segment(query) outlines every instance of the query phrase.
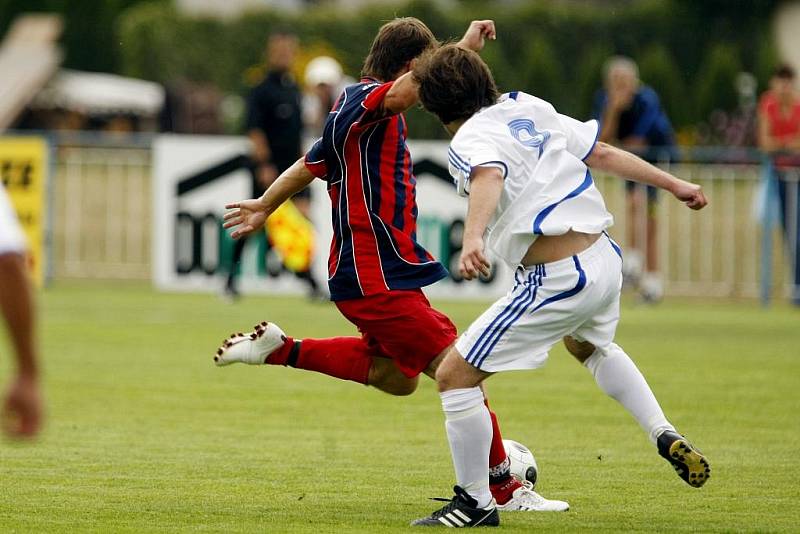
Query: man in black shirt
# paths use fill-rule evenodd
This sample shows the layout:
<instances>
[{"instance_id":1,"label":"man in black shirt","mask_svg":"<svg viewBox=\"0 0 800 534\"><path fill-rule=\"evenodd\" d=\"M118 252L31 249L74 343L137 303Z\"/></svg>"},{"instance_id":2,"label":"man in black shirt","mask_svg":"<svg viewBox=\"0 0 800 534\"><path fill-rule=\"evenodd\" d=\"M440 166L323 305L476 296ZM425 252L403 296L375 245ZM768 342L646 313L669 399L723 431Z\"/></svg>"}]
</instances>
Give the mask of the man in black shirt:
<instances>
[{"instance_id":1,"label":"man in black shirt","mask_svg":"<svg viewBox=\"0 0 800 534\"><path fill-rule=\"evenodd\" d=\"M292 165L302 154L302 117L301 108L302 94L294 80L290 71L295 59L298 43L296 35L285 32L275 32L268 38L267 47L268 72L264 80L251 91L247 100L247 134L253 144L252 163L252 193L254 198L260 197L278 175ZM226 294L232 297L237 296L236 280L237 268L246 240L238 240L235 245L232 265L226 285ZM306 189L294 197L295 206L307 217L309 213L309 190ZM308 283L313 296L320 291L309 270L294 273Z\"/></svg>"}]
</instances>

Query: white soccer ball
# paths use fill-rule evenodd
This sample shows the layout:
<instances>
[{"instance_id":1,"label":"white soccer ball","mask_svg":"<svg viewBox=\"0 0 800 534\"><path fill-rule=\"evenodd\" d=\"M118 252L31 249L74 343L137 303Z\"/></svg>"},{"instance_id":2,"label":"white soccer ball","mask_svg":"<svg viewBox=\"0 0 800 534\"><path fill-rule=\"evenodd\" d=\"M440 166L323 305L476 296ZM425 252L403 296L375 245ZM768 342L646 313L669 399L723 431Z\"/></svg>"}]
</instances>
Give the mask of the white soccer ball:
<instances>
[{"instance_id":1,"label":"white soccer ball","mask_svg":"<svg viewBox=\"0 0 800 534\"><path fill-rule=\"evenodd\" d=\"M513 440L504 439L503 442L506 453L510 461L510 470L511 474L521 480L528 480L535 488L538 478L538 465L531 451L525 446Z\"/></svg>"}]
</instances>

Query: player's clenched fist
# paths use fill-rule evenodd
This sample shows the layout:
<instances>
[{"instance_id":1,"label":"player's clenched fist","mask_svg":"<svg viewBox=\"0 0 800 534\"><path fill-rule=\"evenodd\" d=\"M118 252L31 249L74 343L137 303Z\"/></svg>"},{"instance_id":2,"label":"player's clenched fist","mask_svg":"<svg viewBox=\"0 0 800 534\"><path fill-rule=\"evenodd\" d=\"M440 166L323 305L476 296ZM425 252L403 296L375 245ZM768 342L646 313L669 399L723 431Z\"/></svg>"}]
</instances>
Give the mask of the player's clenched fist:
<instances>
[{"instance_id":1,"label":"player's clenched fist","mask_svg":"<svg viewBox=\"0 0 800 534\"><path fill-rule=\"evenodd\" d=\"M471 238L465 237L464 239L459 266L460 275L467 280L471 280L481 275L486 277L490 276L491 265L484 253L484 243L482 238Z\"/></svg>"},{"instance_id":2,"label":"player's clenched fist","mask_svg":"<svg viewBox=\"0 0 800 534\"><path fill-rule=\"evenodd\" d=\"M483 48L485 43L485 39L496 40L496 34L494 21L490 20L474 20L470 25L458 45L463 48L467 48L476 52L480 52Z\"/></svg>"},{"instance_id":3,"label":"player's clenched fist","mask_svg":"<svg viewBox=\"0 0 800 534\"><path fill-rule=\"evenodd\" d=\"M672 192L677 199L682 201L690 208L694 210L699 210L706 206L708 202L700 185L681 180L677 180L672 188Z\"/></svg>"}]
</instances>

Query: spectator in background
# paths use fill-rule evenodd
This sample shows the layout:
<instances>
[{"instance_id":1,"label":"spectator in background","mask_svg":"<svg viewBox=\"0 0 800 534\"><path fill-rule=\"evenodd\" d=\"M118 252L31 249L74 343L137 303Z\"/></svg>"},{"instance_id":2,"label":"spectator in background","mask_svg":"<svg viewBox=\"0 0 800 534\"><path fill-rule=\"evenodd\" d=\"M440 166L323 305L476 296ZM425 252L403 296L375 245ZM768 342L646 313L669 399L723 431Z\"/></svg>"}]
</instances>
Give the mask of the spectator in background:
<instances>
[{"instance_id":1,"label":"spectator in background","mask_svg":"<svg viewBox=\"0 0 800 534\"><path fill-rule=\"evenodd\" d=\"M17 365L17 373L4 398L2 409L2 424L4 432L13 437L32 437L38 432L41 423L42 411L39 389L38 360L35 334L34 307L32 293L25 258L25 239L3 185L0 183L0 306L8 331L8 336L14 348Z\"/></svg>"},{"instance_id":2,"label":"spectator in background","mask_svg":"<svg viewBox=\"0 0 800 534\"><path fill-rule=\"evenodd\" d=\"M275 31L268 39L266 52L268 65L267 75L261 83L252 89L247 100L247 134L252 143L252 194L256 197L261 196L278 175L291 166L302 154L302 94L291 73L295 60L299 41L294 34L284 31ZM240 261L246 240L242 239L235 243L231 270L228 276L225 292L231 299L238 296L236 281ZM308 219L310 205L310 190L306 189L293 197L294 205ZM319 294L319 289L312 275L310 266L294 273L309 284L311 295L315 297Z\"/></svg>"},{"instance_id":3,"label":"spectator in background","mask_svg":"<svg viewBox=\"0 0 800 534\"><path fill-rule=\"evenodd\" d=\"M654 90L640 82L637 64L632 59L622 56L614 56L607 61L604 70L604 88L597 91L593 104L593 117L601 123L599 141L618 145L638 153L651 164L664 159L673 160L675 142L672 127L661 106L659 98ZM638 185L633 182L626 182L627 225L627 250L624 267L626 279L638 288L643 299L647 302L658 302L663 296L663 281L659 272L657 249L657 230L655 214L657 191L655 187ZM644 229L645 242L640 238Z\"/></svg>"},{"instance_id":4,"label":"spectator in background","mask_svg":"<svg viewBox=\"0 0 800 534\"><path fill-rule=\"evenodd\" d=\"M304 74L304 79L306 90L303 101L303 121L307 134L316 139L322 135L322 130L328 114L337 98L342 92L345 86L356 82L351 78L346 78L343 74L341 65L334 59L328 56L317 56L307 64Z\"/></svg>"},{"instance_id":5,"label":"spectator in background","mask_svg":"<svg viewBox=\"0 0 800 534\"><path fill-rule=\"evenodd\" d=\"M794 70L788 66L782 66L775 71L770 83L770 89L763 94L760 100L758 110L758 143L760 148L770 156L777 179L781 210L781 217L793 267L793 275L794 285L792 299L795 305L800 306L800 184L797 179L800 174L800 99L794 86L795 76Z\"/></svg>"}]
</instances>

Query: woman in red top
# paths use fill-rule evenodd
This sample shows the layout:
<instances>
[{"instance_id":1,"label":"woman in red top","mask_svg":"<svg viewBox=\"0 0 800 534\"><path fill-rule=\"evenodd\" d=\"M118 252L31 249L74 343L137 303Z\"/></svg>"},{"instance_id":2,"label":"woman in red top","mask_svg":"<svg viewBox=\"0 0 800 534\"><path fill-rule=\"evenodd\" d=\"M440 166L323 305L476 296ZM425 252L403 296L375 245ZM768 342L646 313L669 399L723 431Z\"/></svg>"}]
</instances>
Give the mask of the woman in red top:
<instances>
[{"instance_id":1,"label":"woman in red top","mask_svg":"<svg viewBox=\"0 0 800 534\"><path fill-rule=\"evenodd\" d=\"M759 104L759 147L766 152L772 152L784 150L800 150L800 100L794 88L794 70L787 66L783 66L776 71L770 83L771 89L763 94Z\"/></svg>"},{"instance_id":2,"label":"woman in red top","mask_svg":"<svg viewBox=\"0 0 800 534\"><path fill-rule=\"evenodd\" d=\"M758 142L761 149L770 155L776 172L782 219L791 258L793 263L794 283L792 298L794 304L800 306L800 183L798 179L800 175L800 99L794 87L795 74L791 67L783 66L776 71L771 80L771 89L762 95L758 111L759 121Z\"/></svg>"}]
</instances>

